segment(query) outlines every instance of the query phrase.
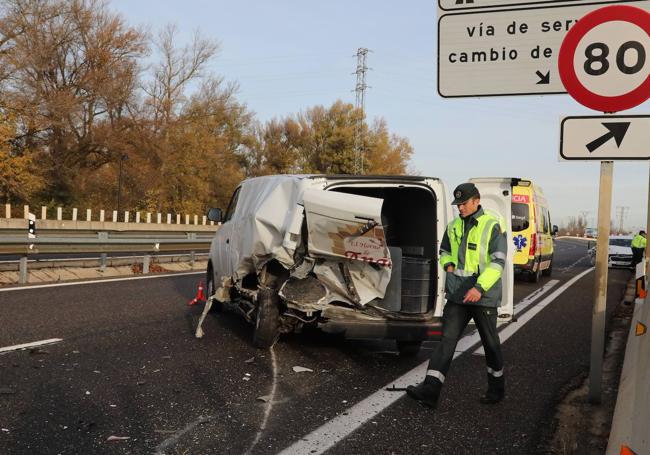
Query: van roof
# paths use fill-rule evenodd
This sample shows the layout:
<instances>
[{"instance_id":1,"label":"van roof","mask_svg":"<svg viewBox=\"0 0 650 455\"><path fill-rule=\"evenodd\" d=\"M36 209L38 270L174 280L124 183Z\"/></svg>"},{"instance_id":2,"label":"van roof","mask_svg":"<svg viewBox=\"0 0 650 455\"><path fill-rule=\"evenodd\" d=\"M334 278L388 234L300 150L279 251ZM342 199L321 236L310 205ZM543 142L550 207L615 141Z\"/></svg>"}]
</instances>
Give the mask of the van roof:
<instances>
[{"instance_id":1,"label":"van roof","mask_svg":"<svg viewBox=\"0 0 650 455\"><path fill-rule=\"evenodd\" d=\"M427 180L440 180L436 177L421 176L403 175L365 175L343 174L274 174L264 176L252 177L246 180L273 178L282 177L300 179L310 179L321 178L341 180L364 180L377 181L375 180L413 181L417 182Z\"/></svg>"}]
</instances>

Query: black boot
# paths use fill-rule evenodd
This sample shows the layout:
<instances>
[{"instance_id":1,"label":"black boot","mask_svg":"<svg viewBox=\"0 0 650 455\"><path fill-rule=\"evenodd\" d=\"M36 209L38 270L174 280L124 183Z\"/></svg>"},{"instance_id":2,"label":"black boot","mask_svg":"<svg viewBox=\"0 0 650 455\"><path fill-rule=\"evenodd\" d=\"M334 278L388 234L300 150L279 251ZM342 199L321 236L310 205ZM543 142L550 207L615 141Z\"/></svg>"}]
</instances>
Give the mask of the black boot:
<instances>
[{"instance_id":1,"label":"black boot","mask_svg":"<svg viewBox=\"0 0 650 455\"><path fill-rule=\"evenodd\" d=\"M495 377L488 373L488 389L486 393L479 399L482 404L495 404L503 400L505 393L505 380L503 376Z\"/></svg>"},{"instance_id":2,"label":"black boot","mask_svg":"<svg viewBox=\"0 0 650 455\"><path fill-rule=\"evenodd\" d=\"M426 376L424 381L417 385L409 385L406 390L408 396L428 407L435 409L437 405L440 393L442 387L442 383L436 379L429 376Z\"/></svg>"}]
</instances>

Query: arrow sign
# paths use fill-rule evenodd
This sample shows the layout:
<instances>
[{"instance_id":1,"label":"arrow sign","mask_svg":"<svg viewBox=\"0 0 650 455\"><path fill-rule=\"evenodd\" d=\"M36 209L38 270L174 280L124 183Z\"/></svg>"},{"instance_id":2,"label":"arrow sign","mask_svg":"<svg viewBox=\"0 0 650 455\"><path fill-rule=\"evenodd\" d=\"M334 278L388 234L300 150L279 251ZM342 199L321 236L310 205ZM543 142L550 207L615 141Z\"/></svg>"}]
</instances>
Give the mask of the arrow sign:
<instances>
[{"instance_id":1,"label":"arrow sign","mask_svg":"<svg viewBox=\"0 0 650 455\"><path fill-rule=\"evenodd\" d=\"M550 82L550 70L545 73L547 74L544 74L538 70L536 73L539 78L539 81L535 84L539 85L542 84L549 84Z\"/></svg>"},{"instance_id":2,"label":"arrow sign","mask_svg":"<svg viewBox=\"0 0 650 455\"><path fill-rule=\"evenodd\" d=\"M560 148L560 158L564 160L599 160L603 161L618 160L650 160L650 115L601 115L599 116L581 116L565 117L561 123Z\"/></svg>"},{"instance_id":3,"label":"arrow sign","mask_svg":"<svg viewBox=\"0 0 650 455\"><path fill-rule=\"evenodd\" d=\"M611 139L614 138L617 146L620 148L621 144L630 125L630 122L623 122L619 123L603 123L601 124L610 131L589 143L586 146L590 153L592 153Z\"/></svg>"}]
</instances>

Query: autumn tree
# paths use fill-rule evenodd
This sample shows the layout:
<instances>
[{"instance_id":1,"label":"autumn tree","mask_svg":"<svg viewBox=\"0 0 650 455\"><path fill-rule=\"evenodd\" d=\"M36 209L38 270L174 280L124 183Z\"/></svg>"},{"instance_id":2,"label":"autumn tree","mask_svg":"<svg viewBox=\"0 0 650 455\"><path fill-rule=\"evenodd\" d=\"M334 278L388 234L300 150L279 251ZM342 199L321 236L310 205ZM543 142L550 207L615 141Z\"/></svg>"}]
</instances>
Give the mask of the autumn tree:
<instances>
[{"instance_id":1,"label":"autumn tree","mask_svg":"<svg viewBox=\"0 0 650 455\"><path fill-rule=\"evenodd\" d=\"M16 114L20 129L16 138L26 150L43 150L41 166L47 179L49 197L58 202L67 202L74 199L74 190L85 171L95 171L120 156L119 139L130 123L124 120L137 85L139 70L138 59L147 52L146 36L143 32L128 26L120 16L108 11L104 3L98 0L13 0L2 21L5 27L2 31L6 51L0 57L0 62L13 76L5 81L3 93L6 107Z\"/></svg>"},{"instance_id":2,"label":"autumn tree","mask_svg":"<svg viewBox=\"0 0 650 455\"><path fill-rule=\"evenodd\" d=\"M363 117L363 112L349 104L338 100L329 109L322 106L313 107L295 116L290 116L280 120L275 119L268 122L259 135L259 149L250 153L250 167L256 169L257 174L302 172L307 173L350 174L355 172L355 152L357 145L363 158L363 174L404 174L413 151L407 139L389 133L386 122L382 119L376 120L370 128Z\"/></svg>"},{"instance_id":3,"label":"autumn tree","mask_svg":"<svg viewBox=\"0 0 650 455\"><path fill-rule=\"evenodd\" d=\"M31 153L26 153L24 149L16 149L11 142L15 136L16 124L12 116L0 112L0 196L8 203L16 204L28 202L44 185L37 165Z\"/></svg>"}]
</instances>

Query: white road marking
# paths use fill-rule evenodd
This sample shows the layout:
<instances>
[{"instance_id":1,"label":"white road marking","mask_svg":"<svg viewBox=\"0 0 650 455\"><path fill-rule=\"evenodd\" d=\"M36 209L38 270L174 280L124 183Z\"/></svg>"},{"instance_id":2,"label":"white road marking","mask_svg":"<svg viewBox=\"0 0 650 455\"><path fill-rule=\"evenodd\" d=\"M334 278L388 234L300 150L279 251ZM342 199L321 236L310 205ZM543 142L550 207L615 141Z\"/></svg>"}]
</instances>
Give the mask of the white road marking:
<instances>
[{"instance_id":1,"label":"white road marking","mask_svg":"<svg viewBox=\"0 0 650 455\"><path fill-rule=\"evenodd\" d=\"M12 346L4 347L0 348L0 354L8 352L13 351L34 347L51 344L56 343L63 341L62 339L58 338L48 339L44 340L27 343Z\"/></svg>"},{"instance_id":2,"label":"white road marking","mask_svg":"<svg viewBox=\"0 0 650 455\"><path fill-rule=\"evenodd\" d=\"M384 386L369 396L325 424L303 437L292 445L280 452L281 455L315 455L324 453L403 396L404 393L386 391L386 388L393 386L400 388L421 382L424 376L429 362L425 361L402 376ZM518 330L535 315L556 298L570 286L593 269L591 268L572 279L541 302L543 306L537 311L537 306L526 313L519 319L516 326ZM475 346L480 340L479 332L475 331L460 339L457 348L454 359Z\"/></svg>"},{"instance_id":3,"label":"white road marking","mask_svg":"<svg viewBox=\"0 0 650 455\"><path fill-rule=\"evenodd\" d=\"M269 399L266 403L265 411L260 428L257 433L251 445L245 453L247 455L251 453L258 443L262 435L266 428L267 423L274 403L275 403L275 398L277 386L277 370L278 372L276 357L273 348L270 349L272 364L273 374L271 391L269 395Z\"/></svg>"},{"instance_id":4,"label":"white road marking","mask_svg":"<svg viewBox=\"0 0 650 455\"><path fill-rule=\"evenodd\" d=\"M566 272L570 270L582 261L590 256L586 255L579 258L579 259L570 265L564 268L558 270L561 272Z\"/></svg>"},{"instance_id":5,"label":"white road marking","mask_svg":"<svg viewBox=\"0 0 650 455\"><path fill-rule=\"evenodd\" d=\"M167 274L157 275L152 275L133 277L114 278L97 280L75 282L55 283L40 285L23 286L7 288L0 288L0 292L4 292L36 289L80 285L86 285L91 284L124 281L147 279L152 279L170 277L200 274L205 274L205 271L196 271L194 272L187 272Z\"/></svg>"},{"instance_id":6,"label":"white road marking","mask_svg":"<svg viewBox=\"0 0 650 455\"><path fill-rule=\"evenodd\" d=\"M499 331L499 336L501 343L505 342L514 332L510 333L509 335L505 335L510 327L511 327L519 322L519 317L518 315L531 305L541 296L558 284L560 280L551 280L543 286L527 296L514 306L514 313L518 318L516 322L511 322L504 326L505 328ZM472 353L474 355L483 355L485 354L482 346Z\"/></svg>"}]
</instances>

